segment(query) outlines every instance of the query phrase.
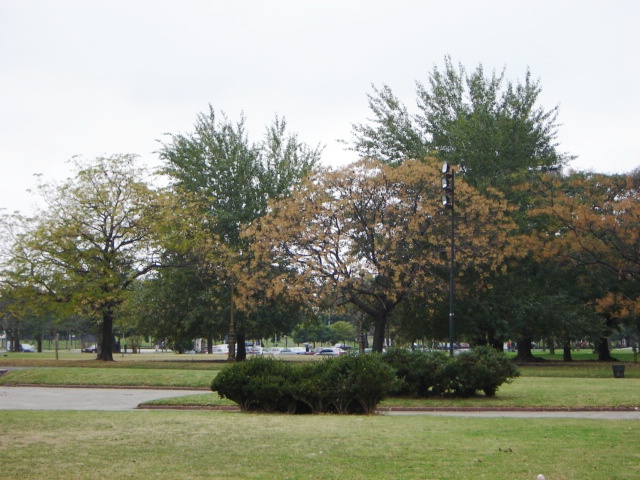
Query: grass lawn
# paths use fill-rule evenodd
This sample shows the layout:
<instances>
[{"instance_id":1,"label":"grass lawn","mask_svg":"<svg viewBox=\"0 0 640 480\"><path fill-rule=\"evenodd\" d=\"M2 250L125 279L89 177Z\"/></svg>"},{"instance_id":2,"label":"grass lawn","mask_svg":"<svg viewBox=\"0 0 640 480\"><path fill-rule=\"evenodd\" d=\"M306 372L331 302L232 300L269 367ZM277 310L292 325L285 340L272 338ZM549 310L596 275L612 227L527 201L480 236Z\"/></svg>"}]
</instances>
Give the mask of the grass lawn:
<instances>
[{"instance_id":1,"label":"grass lawn","mask_svg":"<svg viewBox=\"0 0 640 480\"><path fill-rule=\"evenodd\" d=\"M43 354L23 353L0 358L0 365L17 366L22 368L0 376L0 385L30 384L41 385L90 385L173 388L190 388L199 389L203 392L191 396L159 400L150 403L157 404L210 406L234 404L209 391L211 380L226 363L223 356L158 354L148 354L117 356L115 362L107 363L96 361L91 354L67 354L56 361L49 352ZM578 361L570 363L549 361L539 364L520 367L521 376L512 383L501 386L494 398L488 398L483 396L467 399L414 399L392 398L385 400L381 406L386 407L411 406L439 407L518 408L629 408L640 407L640 364L626 363L624 379L613 378L611 365L592 361ZM282 357L290 361L298 356Z\"/></svg>"},{"instance_id":2,"label":"grass lawn","mask_svg":"<svg viewBox=\"0 0 640 480\"><path fill-rule=\"evenodd\" d=\"M0 411L0 449L2 453L2 477L7 478L67 479L103 478L270 479L344 478L353 479L535 479L540 472L550 480L588 480L640 478L640 422L595 420L551 419L455 418L424 416L399 417L383 416L300 416L191 411L143 411L128 412L88 412Z\"/></svg>"},{"instance_id":3,"label":"grass lawn","mask_svg":"<svg viewBox=\"0 0 640 480\"><path fill-rule=\"evenodd\" d=\"M3 478L72 479L125 477L132 480L153 478L204 479L306 479L310 478L385 479L535 479L541 472L549 480L640 479L640 421L440 417L428 416L300 416L211 411L140 410L125 412L79 411L0 411L0 447ZM160 401L166 403L209 405L231 403L206 390L216 372L226 364L195 356L179 358L131 355L107 365L83 355L59 356L58 360L30 354L0 358L0 368L5 365L24 367L0 377L0 384L31 383L41 384L116 385L202 388L193 395ZM631 407L640 405L640 366L627 363L624 380L613 378L610 364L579 362L568 364L548 363L520 368L523 376L500 388L495 398L480 397L463 400L431 400L387 399L382 406L558 407Z\"/></svg>"}]
</instances>

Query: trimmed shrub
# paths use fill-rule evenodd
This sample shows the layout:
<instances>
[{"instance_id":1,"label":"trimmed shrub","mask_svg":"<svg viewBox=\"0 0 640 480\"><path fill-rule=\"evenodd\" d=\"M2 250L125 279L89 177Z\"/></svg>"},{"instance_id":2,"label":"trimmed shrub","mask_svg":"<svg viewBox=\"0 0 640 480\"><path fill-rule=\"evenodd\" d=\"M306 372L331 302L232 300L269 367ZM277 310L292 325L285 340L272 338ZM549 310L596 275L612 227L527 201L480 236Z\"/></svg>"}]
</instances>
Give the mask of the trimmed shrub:
<instances>
[{"instance_id":1,"label":"trimmed shrub","mask_svg":"<svg viewBox=\"0 0 640 480\"><path fill-rule=\"evenodd\" d=\"M468 352L453 358L452 363L457 364L457 376L451 387L454 395L466 397L472 396L482 390L486 396L493 397L501 384L511 382L519 376L519 371L513 362L503 353L488 347L477 347Z\"/></svg>"},{"instance_id":2,"label":"trimmed shrub","mask_svg":"<svg viewBox=\"0 0 640 480\"><path fill-rule=\"evenodd\" d=\"M321 362L298 364L283 362L271 358L255 357L247 361L235 363L224 368L212 381L211 388L223 398L227 398L237 403L242 410L251 411L296 413L373 413L379 403L391 390L395 382L395 376L392 368L382 362L378 355L329 358Z\"/></svg>"},{"instance_id":3,"label":"trimmed shrub","mask_svg":"<svg viewBox=\"0 0 640 480\"><path fill-rule=\"evenodd\" d=\"M450 395L460 397L470 397L482 391L488 396L494 396L500 385L510 382L519 375L517 368L505 354L487 347L477 347L466 353L451 357L443 352L416 352L398 349L391 350L384 355L383 360L393 368L398 378L397 386L392 395L423 397Z\"/></svg>"},{"instance_id":4,"label":"trimmed shrub","mask_svg":"<svg viewBox=\"0 0 640 480\"><path fill-rule=\"evenodd\" d=\"M398 380L393 395L423 397L442 394L445 383L444 368L449 358L444 352L429 352L411 351L404 349L391 349L383 356L383 360L394 369Z\"/></svg>"}]
</instances>

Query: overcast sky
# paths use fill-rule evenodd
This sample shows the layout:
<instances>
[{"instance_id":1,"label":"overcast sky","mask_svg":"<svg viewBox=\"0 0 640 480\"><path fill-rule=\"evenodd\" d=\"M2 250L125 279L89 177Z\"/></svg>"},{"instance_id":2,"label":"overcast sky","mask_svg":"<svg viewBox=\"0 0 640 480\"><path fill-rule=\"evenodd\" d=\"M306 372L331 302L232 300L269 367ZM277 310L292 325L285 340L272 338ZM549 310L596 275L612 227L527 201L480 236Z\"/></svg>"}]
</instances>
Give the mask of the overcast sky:
<instances>
[{"instance_id":1,"label":"overcast sky","mask_svg":"<svg viewBox=\"0 0 640 480\"><path fill-rule=\"evenodd\" d=\"M522 80L528 67L542 85L541 105L547 109L560 104L560 150L578 156L573 168L603 172L627 172L639 166L636 138L640 132L640 3L636 0L451 0L447 1L219 0L0 0L0 209L28 211L34 199L25 192L36 185L34 173L55 181L69 176L69 159L77 154L89 158L120 153L135 153L152 166L157 164L158 141L166 133L190 133L198 113L208 110L208 103L235 121L245 112L251 140L259 140L276 114L286 117L289 126L305 143L326 145L322 162L336 166L356 159L335 140L350 138L351 124L365 122L369 115L366 94L386 83L411 110L415 104L415 80L424 82L433 66L443 67L445 54L471 71L481 62L486 71L506 69L507 79Z\"/></svg>"}]
</instances>

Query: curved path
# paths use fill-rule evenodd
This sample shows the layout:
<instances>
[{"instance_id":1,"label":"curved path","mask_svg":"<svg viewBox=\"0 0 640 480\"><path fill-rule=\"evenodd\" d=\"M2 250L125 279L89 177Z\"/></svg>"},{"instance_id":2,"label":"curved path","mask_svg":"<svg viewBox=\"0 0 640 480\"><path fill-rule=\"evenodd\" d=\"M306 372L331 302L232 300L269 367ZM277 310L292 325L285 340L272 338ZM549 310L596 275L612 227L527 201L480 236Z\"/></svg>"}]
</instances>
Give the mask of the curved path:
<instances>
[{"instance_id":1,"label":"curved path","mask_svg":"<svg viewBox=\"0 0 640 480\"><path fill-rule=\"evenodd\" d=\"M36 387L14 387L0 386L0 410L99 410L106 411L135 410L139 404L155 399L189 395L205 392L201 390L139 389L117 388ZM640 410L590 411L534 411L512 410L439 410L394 409L380 412L386 415L428 415L482 417L541 418L579 418L629 420L640 420Z\"/></svg>"}]
</instances>

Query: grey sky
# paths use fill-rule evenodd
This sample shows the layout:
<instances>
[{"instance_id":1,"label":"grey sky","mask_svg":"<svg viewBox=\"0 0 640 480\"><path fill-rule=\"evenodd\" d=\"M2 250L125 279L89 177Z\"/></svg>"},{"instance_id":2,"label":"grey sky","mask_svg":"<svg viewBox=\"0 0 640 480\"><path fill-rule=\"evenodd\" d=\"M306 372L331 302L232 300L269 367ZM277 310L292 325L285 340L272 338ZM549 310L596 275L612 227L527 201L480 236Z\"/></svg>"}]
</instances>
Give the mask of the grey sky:
<instances>
[{"instance_id":1,"label":"grey sky","mask_svg":"<svg viewBox=\"0 0 640 480\"><path fill-rule=\"evenodd\" d=\"M305 143L326 145L323 163L337 166L356 159L335 140L350 138L350 123L365 121L368 116L366 95L373 85L388 84L410 109L414 106L416 80L424 81L434 65L441 67L446 54L470 70L482 63L486 71L506 69L507 79L523 79L527 66L543 86L541 104L548 109L560 103L560 150L579 156L572 167L605 172L626 172L639 166L634 140L639 130L640 79L640 3L635 0L504 0L412 1L194 0L0 0L0 209L28 211L33 199L25 191L35 185L34 173L42 173L46 179L64 179L69 173L68 160L75 155L90 157L120 153L137 153L150 164L157 164L157 141L166 133L189 133L199 112L207 111L209 103L235 120L245 112L251 138L258 141L275 114L286 117L289 126Z\"/></svg>"}]
</instances>

